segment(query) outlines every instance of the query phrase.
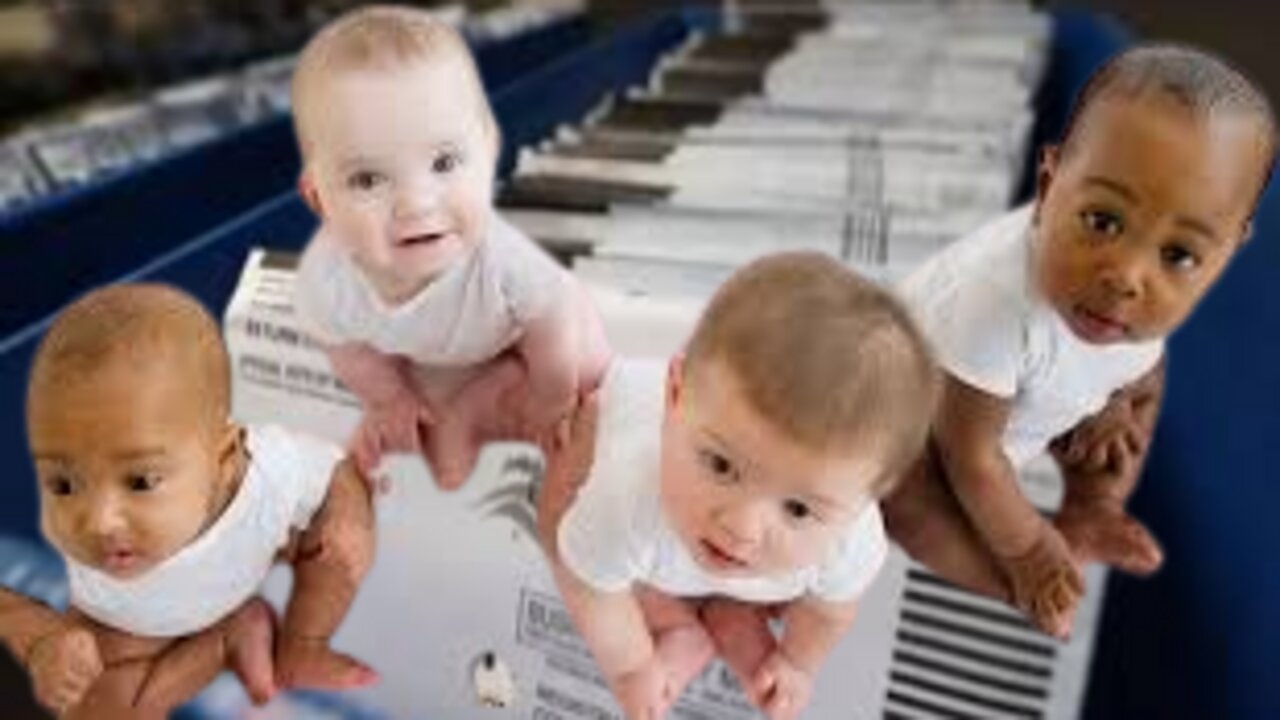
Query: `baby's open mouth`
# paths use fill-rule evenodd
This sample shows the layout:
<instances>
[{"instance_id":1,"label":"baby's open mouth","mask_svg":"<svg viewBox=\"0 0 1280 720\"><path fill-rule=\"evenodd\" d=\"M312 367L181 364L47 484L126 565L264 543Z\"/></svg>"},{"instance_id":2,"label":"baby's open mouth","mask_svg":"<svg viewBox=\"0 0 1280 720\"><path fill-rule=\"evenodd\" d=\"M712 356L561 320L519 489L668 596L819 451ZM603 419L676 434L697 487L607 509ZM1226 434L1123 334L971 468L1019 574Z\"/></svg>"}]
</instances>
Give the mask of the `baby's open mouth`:
<instances>
[{"instance_id":1,"label":"baby's open mouth","mask_svg":"<svg viewBox=\"0 0 1280 720\"><path fill-rule=\"evenodd\" d=\"M722 549L717 545L707 540L703 540L702 544L704 552L713 562L716 566L727 569L741 569L747 567L748 563L744 560Z\"/></svg>"},{"instance_id":2,"label":"baby's open mouth","mask_svg":"<svg viewBox=\"0 0 1280 720\"><path fill-rule=\"evenodd\" d=\"M425 233L407 236L400 238L397 242L398 246L405 247L416 246L433 244L444 238L447 233L443 232L434 232L430 233Z\"/></svg>"},{"instance_id":3,"label":"baby's open mouth","mask_svg":"<svg viewBox=\"0 0 1280 720\"><path fill-rule=\"evenodd\" d=\"M1083 305L1076 308L1074 325L1088 337L1095 340L1114 340L1123 338L1129 334L1129 327L1124 321L1109 313L1096 311Z\"/></svg>"},{"instance_id":4,"label":"baby's open mouth","mask_svg":"<svg viewBox=\"0 0 1280 720\"><path fill-rule=\"evenodd\" d=\"M141 557L137 552L127 549L115 549L107 551L102 554L101 565L107 570L111 572L126 572L133 569L140 561Z\"/></svg>"}]
</instances>

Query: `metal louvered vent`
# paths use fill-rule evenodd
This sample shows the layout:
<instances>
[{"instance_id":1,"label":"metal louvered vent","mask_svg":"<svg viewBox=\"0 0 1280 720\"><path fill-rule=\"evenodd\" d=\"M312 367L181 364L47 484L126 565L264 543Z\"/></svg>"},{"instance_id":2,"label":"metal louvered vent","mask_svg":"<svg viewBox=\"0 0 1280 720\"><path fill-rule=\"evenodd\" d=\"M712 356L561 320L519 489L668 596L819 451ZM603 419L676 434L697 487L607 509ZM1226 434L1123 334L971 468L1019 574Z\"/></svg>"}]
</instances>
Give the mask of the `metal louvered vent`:
<instances>
[{"instance_id":1,"label":"metal louvered vent","mask_svg":"<svg viewBox=\"0 0 1280 720\"><path fill-rule=\"evenodd\" d=\"M900 620L891 657L884 718L1047 718L1058 643L1033 628L1014 610L943 581L919 566L909 567L900 607Z\"/></svg>"}]
</instances>

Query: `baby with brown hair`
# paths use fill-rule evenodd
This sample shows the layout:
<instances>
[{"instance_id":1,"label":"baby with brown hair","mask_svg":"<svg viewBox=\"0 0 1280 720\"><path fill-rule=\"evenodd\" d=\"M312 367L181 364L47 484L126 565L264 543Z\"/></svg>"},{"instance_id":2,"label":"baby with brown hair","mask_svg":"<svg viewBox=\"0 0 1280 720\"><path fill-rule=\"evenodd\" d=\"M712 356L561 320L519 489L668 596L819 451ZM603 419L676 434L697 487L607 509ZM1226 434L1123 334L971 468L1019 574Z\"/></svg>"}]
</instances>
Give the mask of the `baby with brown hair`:
<instances>
[{"instance_id":1,"label":"baby with brown hair","mask_svg":"<svg viewBox=\"0 0 1280 720\"><path fill-rule=\"evenodd\" d=\"M629 719L663 717L687 684L718 651L739 676L749 697L773 718L792 718L806 705L817 669L853 620L858 598L879 571L888 549L877 504L923 447L938 388L928 348L900 302L832 259L813 253L787 253L763 258L738 271L715 295L682 354L664 362L620 359L612 363L598 395L598 431L583 485L565 511L543 504L542 530L561 592L576 623ZM721 629L763 637L749 651ZM779 616L785 628L776 642L767 629L768 617Z\"/></svg>"},{"instance_id":2,"label":"baby with brown hair","mask_svg":"<svg viewBox=\"0 0 1280 720\"><path fill-rule=\"evenodd\" d=\"M216 323L196 301L169 287L124 284L92 292L61 311L38 349L30 375L27 408L28 439L39 482L42 532L67 561L72 606L64 618L17 596L6 595L3 633L11 649L31 672L38 700L67 717L164 717L228 666L239 674L253 699L264 702L280 687L353 688L376 680L374 673L358 661L329 649L328 642L345 614L373 557L373 514L367 485L336 447L275 427L244 428L231 421L229 361ZM254 594L280 556L294 565L294 586L279 632L274 632L270 609Z\"/></svg>"}]
</instances>

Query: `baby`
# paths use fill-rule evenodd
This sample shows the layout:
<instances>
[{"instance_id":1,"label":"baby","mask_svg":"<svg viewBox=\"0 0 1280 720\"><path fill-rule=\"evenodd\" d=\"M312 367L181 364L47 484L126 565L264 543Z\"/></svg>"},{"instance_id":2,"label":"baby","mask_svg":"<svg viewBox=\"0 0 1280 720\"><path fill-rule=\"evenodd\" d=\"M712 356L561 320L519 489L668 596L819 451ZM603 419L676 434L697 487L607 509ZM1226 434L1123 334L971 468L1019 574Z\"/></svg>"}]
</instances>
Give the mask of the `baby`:
<instances>
[{"instance_id":1,"label":"baby","mask_svg":"<svg viewBox=\"0 0 1280 720\"><path fill-rule=\"evenodd\" d=\"M229 666L240 675L254 701L264 702L280 687L354 688L375 681L373 671L328 647L371 561L373 546L372 506L365 482L335 448L276 427L242 428L231 422L229 362L217 325L195 300L162 285L120 285L92 292L62 311L37 350L30 376L27 412L28 436L39 483L43 533L65 558L73 606L64 617L12 593L2 598L9 621L2 626L11 651L30 669L37 698L62 717L162 718ZM254 593L281 554L294 565L294 587L278 635L268 607Z\"/></svg>"},{"instance_id":2,"label":"baby","mask_svg":"<svg viewBox=\"0 0 1280 720\"><path fill-rule=\"evenodd\" d=\"M774 718L791 718L806 705L815 672L854 618L856 600L878 572L888 549L876 503L922 450L938 388L928 348L903 308L887 294L830 259L811 252L771 255L740 270L714 296L682 355L669 361L616 360L598 392L598 430L586 482L558 520L540 521L557 581L570 612L628 718L660 718L718 650L739 677L750 698ZM715 628L764 632L767 652L740 653L738 639ZM777 615L786 627L777 641L767 632L768 617Z\"/></svg>"},{"instance_id":3,"label":"baby","mask_svg":"<svg viewBox=\"0 0 1280 720\"><path fill-rule=\"evenodd\" d=\"M292 83L295 120L304 163L300 192L322 221L301 262L295 299L307 326L326 349L336 374L361 400L365 412L351 447L360 469L371 473L385 451L424 451L441 486L452 489L467 479L478 449L477 421L505 390L528 381L522 416L528 435L546 434L573 407L579 387L598 384L609 355L602 327L583 288L546 253L497 215L492 205L492 188L500 144L498 128L464 40L450 27L423 10L373 6L351 12L321 31L303 51Z\"/></svg>"},{"instance_id":4,"label":"baby","mask_svg":"<svg viewBox=\"0 0 1280 720\"><path fill-rule=\"evenodd\" d=\"M1187 318L1249 235L1251 216L1275 154L1273 118L1265 98L1249 81L1224 63L1199 51L1174 46L1144 46L1123 53L1096 74L1082 93L1061 145L1044 150L1034 202L994 221L939 253L905 281L902 290L935 349L946 377L930 453L885 508L891 532L907 549L949 578L1008 597L1046 631L1063 637L1084 589L1078 562L1098 559L1135 573L1151 573L1163 558L1152 535L1124 511L1153 428L1162 384L1165 339ZM1016 470L1052 443L1067 478L1066 496L1056 520L1046 520L1018 489ZM936 487L945 478L955 501ZM957 500L963 512L942 512Z\"/></svg>"}]
</instances>

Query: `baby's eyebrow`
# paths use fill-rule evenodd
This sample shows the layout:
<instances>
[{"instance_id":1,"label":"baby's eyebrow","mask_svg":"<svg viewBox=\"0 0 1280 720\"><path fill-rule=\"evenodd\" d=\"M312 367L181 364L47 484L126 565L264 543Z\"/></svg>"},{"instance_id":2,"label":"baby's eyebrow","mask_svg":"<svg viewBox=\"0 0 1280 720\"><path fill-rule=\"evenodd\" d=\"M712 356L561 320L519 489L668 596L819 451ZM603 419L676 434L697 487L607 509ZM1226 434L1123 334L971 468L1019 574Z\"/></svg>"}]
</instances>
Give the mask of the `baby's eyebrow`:
<instances>
[{"instance_id":1,"label":"baby's eyebrow","mask_svg":"<svg viewBox=\"0 0 1280 720\"><path fill-rule=\"evenodd\" d=\"M713 430L705 426L702 430L704 435L722 450L729 454L735 454L731 445L723 438Z\"/></svg>"},{"instance_id":2,"label":"baby's eyebrow","mask_svg":"<svg viewBox=\"0 0 1280 720\"><path fill-rule=\"evenodd\" d=\"M843 513L847 508L845 504L833 498L820 494L812 492L805 492L800 495L800 499L827 512Z\"/></svg>"},{"instance_id":3,"label":"baby's eyebrow","mask_svg":"<svg viewBox=\"0 0 1280 720\"><path fill-rule=\"evenodd\" d=\"M1187 216L1178 216L1175 221L1178 225L1206 238L1216 244L1222 244L1224 240L1212 230L1208 224L1193 217Z\"/></svg>"},{"instance_id":4,"label":"baby's eyebrow","mask_svg":"<svg viewBox=\"0 0 1280 720\"><path fill-rule=\"evenodd\" d=\"M1134 204L1138 204L1139 200L1137 194L1132 190L1123 184L1111 179L1099 176L1087 176L1084 182L1088 184L1100 186L1122 196Z\"/></svg>"},{"instance_id":5,"label":"baby's eyebrow","mask_svg":"<svg viewBox=\"0 0 1280 720\"><path fill-rule=\"evenodd\" d=\"M113 459L120 461L135 461L152 459L165 456L166 452L164 447L145 447L126 449L113 454Z\"/></svg>"},{"instance_id":6,"label":"baby's eyebrow","mask_svg":"<svg viewBox=\"0 0 1280 720\"><path fill-rule=\"evenodd\" d=\"M339 169L344 172L356 169L363 169L372 166L376 166L379 164L377 159L369 156L361 155L344 158L338 165Z\"/></svg>"}]
</instances>

